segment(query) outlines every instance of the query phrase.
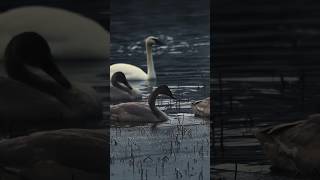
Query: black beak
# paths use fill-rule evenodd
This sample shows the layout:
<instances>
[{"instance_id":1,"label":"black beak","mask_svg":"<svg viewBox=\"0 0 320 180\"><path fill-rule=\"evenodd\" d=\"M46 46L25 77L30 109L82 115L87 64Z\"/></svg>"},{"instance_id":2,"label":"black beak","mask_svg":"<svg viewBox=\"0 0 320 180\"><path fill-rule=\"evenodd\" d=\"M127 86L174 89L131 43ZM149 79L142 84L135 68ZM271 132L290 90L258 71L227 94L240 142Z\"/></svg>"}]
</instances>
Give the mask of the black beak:
<instances>
[{"instance_id":1,"label":"black beak","mask_svg":"<svg viewBox=\"0 0 320 180\"><path fill-rule=\"evenodd\" d=\"M169 97L171 97L173 99L178 99L171 94Z\"/></svg>"},{"instance_id":2,"label":"black beak","mask_svg":"<svg viewBox=\"0 0 320 180\"><path fill-rule=\"evenodd\" d=\"M60 71L58 68L53 62L49 61L48 63L43 66L45 67L42 67L43 70L55 80L64 87L68 89L72 88L70 83L64 76Z\"/></svg>"},{"instance_id":3,"label":"black beak","mask_svg":"<svg viewBox=\"0 0 320 180\"><path fill-rule=\"evenodd\" d=\"M164 43L158 39L154 39L154 40L156 44L162 46L160 45L165 45L165 43Z\"/></svg>"},{"instance_id":4,"label":"black beak","mask_svg":"<svg viewBox=\"0 0 320 180\"><path fill-rule=\"evenodd\" d=\"M122 82L131 90L133 89L130 84L129 84L127 80L124 81L126 82Z\"/></svg>"}]
</instances>

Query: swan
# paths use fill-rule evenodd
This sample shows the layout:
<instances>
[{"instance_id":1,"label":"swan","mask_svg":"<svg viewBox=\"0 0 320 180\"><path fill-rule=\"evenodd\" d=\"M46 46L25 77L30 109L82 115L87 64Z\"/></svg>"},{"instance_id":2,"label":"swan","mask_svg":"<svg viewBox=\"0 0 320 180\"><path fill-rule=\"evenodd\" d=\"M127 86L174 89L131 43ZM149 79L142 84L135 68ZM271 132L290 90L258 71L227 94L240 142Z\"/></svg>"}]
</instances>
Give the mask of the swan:
<instances>
[{"instance_id":1,"label":"swan","mask_svg":"<svg viewBox=\"0 0 320 180\"><path fill-rule=\"evenodd\" d=\"M192 103L191 105L193 113L196 115L194 116L201 117L209 118L210 116L210 97L206 98L205 99L193 102Z\"/></svg>"},{"instance_id":2,"label":"swan","mask_svg":"<svg viewBox=\"0 0 320 180\"><path fill-rule=\"evenodd\" d=\"M113 86L110 86L110 98L111 102L127 102L137 100L142 98L141 94L138 94L131 86L128 82L125 76L122 72L117 72L115 73L114 73L111 79L111 82ZM123 85L119 84L122 83Z\"/></svg>"},{"instance_id":3,"label":"swan","mask_svg":"<svg viewBox=\"0 0 320 180\"><path fill-rule=\"evenodd\" d=\"M0 133L10 134L19 133L26 133L30 131L45 129L52 129L74 127L85 127L101 120L102 116L101 104L95 95L92 89L85 90L77 88L68 81L53 62L49 46L45 39L40 35L34 32L25 32L14 36L5 49L5 68L9 78L5 77L0 77ZM33 72L34 69L39 69L50 76L42 76L38 73Z\"/></svg>"},{"instance_id":4,"label":"swan","mask_svg":"<svg viewBox=\"0 0 320 180\"><path fill-rule=\"evenodd\" d=\"M110 66L110 79L114 73L119 71L123 72L128 80L155 80L156 78L156 74L153 61L152 52L152 46L156 44L162 45L163 44L158 38L153 36L150 36L145 39L145 43L147 60L147 73L146 73L140 68L136 66L130 64L120 63L114 64Z\"/></svg>"},{"instance_id":5,"label":"swan","mask_svg":"<svg viewBox=\"0 0 320 180\"><path fill-rule=\"evenodd\" d=\"M267 157L267 158L271 160L272 166L275 169L304 174L309 175L319 175L320 169L320 158L319 154L320 148L320 114L310 115L306 120L304 120L278 125L273 127L269 127L262 129L257 130L255 134L257 138L260 142Z\"/></svg>"},{"instance_id":6,"label":"swan","mask_svg":"<svg viewBox=\"0 0 320 180\"><path fill-rule=\"evenodd\" d=\"M148 101L148 105L145 104L141 102L131 102L123 103L111 106L110 108L111 116L111 121L117 122L140 123L157 123L166 121L169 119L167 115L156 107L155 103L157 96L161 94L166 95L173 99L175 99L167 85L161 85L152 92L149 96Z\"/></svg>"},{"instance_id":7,"label":"swan","mask_svg":"<svg viewBox=\"0 0 320 180\"><path fill-rule=\"evenodd\" d=\"M46 131L32 133L30 135L7 139L2 139L0 142L0 164L2 168L23 179L77 179L107 179L107 152L110 150L107 144L108 140L107 134L105 129L62 129L58 130ZM1 173L0 171L0 176L3 177Z\"/></svg>"}]
</instances>

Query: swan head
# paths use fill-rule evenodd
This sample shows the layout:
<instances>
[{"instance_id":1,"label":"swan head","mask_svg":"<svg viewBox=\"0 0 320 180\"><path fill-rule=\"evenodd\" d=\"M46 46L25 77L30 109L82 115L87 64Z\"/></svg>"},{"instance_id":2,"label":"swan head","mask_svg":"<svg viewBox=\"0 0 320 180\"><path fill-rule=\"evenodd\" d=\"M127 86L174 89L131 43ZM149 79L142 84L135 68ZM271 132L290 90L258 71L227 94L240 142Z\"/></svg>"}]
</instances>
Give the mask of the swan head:
<instances>
[{"instance_id":1,"label":"swan head","mask_svg":"<svg viewBox=\"0 0 320 180\"><path fill-rule=\"evenodd\" d=\"M123 75L125 74L121 72L118 72L114 73L111 79L112 85L115 86L117 85L115 84L119 82L123 84L131 90L132 90L132 88L128 82L125 75Z\"/></svg>"},{"instance_id":2,"label":"swan head","mask_svg":"<svg viewBox=\"0 0 320 180\"><path fill-rule=\"evenodd\" d=\"M71 88L71 84L63 75L53 61L51 53L50 48L46 40L40 35L34 32L24 32L13 37L6 48L5 53L5 59L7 66L6 66L9 76L11 76L15 79L19 75L19 71L22 66L26 65L34 67L41 69L49 75L56 81L63 86L67 88Z\"/></svg>"},{"instance_id":3,"label":"swan head","mask_svg":"<svg viewBox=\"0 0 320 180\"><path fill-rule=\"evenodd\" d=\"M159 94L166 95L173 99L176 99L173 95L171 91L167 85L160 85L155 91L159 92L157 93Z\"/></svg>"},{"instance_id":4,"label":"swan head","mask_svg":"<svg viewBox=\"0 0 320 180\"><path fill-rule=\"evenodd\" d=\"M145 41L146 45L152 46L153 45L164 45L164 43L163 42L159 40L159 38L152 36L150 36L146 38Z\"/></svg>"}]
</instances>

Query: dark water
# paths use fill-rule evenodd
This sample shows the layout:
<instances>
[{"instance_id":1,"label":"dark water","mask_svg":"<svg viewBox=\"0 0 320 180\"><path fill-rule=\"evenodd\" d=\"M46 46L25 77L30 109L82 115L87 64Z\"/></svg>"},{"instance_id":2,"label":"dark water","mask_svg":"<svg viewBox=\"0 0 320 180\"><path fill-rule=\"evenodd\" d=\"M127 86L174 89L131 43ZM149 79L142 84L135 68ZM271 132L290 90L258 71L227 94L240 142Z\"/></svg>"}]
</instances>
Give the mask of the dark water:
<instances>
[{"instance_id":1,"label":"dark water","mask_svg":"<svg viewBox=\"0 0 320 180\"><path fill-rule=\"evenodd\" d=\"M112 179L209 179L209 156L210 152L209 125L205 119L195 118L191 111L191 101L202 99L209 96L209 1L205 0L197 1L152 1L143 0L130 2L122 0L111 2L112 13L111 32L111 57L103 60L91 59L83 61L56 61L62 71L70 81L88 86L95 87L102 98L107 96L105 89L109 86L106 68L109 60L109 64L121 62L133 64L146 70L146 60L143 39L150 35L159 37L167 45L154 47L154 61L158 79L154 82L149 83L141 82L132 82L133 87L139 89L143 95L143 101L145 101L151 90L160 84L167 84L179 100L173 101L162 97L156 104L170 116L169 121L159 125L156 131L151 131L150 125L135 127L114 127L110 129L111 155L111 173ZM94 10L85 10L86 5L80 4L75 10L101 23L105 22L108 11L104 9ZM2 6L2 11L15 6L8 2L8 6ZM107 113L108 102L104 101L105 113ZM1 76L5 73L1 65ZM52 4L40 3L38 4L51 6Z\"/></svg>"},{"instance_id":2,"label":"dark water","mask_svg":"<svg viewBox=\"0 0 320 180\"><path fill-rule=\"evenodd\" d=\"M112 1L111 5L113 9L111 25L112 26L111 33L112 33L111 40L112 45L111 50L111 64L121 62L133 64L137 66L146 69L146 62L144 40L147 36L152 35L160 38L167 46L156 47L154 54L154 61L158 78L158 83L165 82L170 84L169 79L173 80L172 84L183 83L182 81L192 84L198 82L203 84L208 82L209 74L209 13L208 0L196 1L198 2L188 1L154 1L151 3L147 1L141 1L129 3L124 3L124 1Z\"/></svg>"},{"instance_id":3,"label":"dark water","mask_svg":"<svg viewBox=\"0 0 320 180\"><path fill-rule=\"evenodd\" d=\"M290 174L275 174L270 170L271 162L267 159L263 150L260 144L254 135L255 131L263 127L301 120L312 114L317 113L318 95L319 84L314 80L318 79L314 76L312 71L304 74L303 81L299 70L287 76L282 76L276 73L253 73L246 77L242 74L235 74L231 75L226 73L221 79L215 77L213 82L217 85L212 89L215 101L214 105L215 132L215 155L212 159L214 163L212 169L214 174L219 174L229 179L234 179L235 169L235 164L238 163L238 179L307 179L309 178L299 176L291 177ZM223 138L221 138L221 123L223 120ZM223 143L223 151L221 148L221 139Z\"/></svg>"},{"instance_id":4,"label":"dark water","mask_svg":"<svg viewBox=\"0 0 320 180\"><path fill-rule=\"evenodd\" d=\"M209 145L209 124L205 119L195 118L191 111L191 101L202 99L209 96L209 67L210 63L209 56L209 1L205 0L197 1L152 1L143 0L130 2L121 0L111 2L112 13L111 20L111 57L110 64L119 63L127 63L135 65L146 71L146 59L144 41L146 37L152 35L160 38L166 45L153 47L153 56L157 78L157 82L130 82L134 87L142 92L144 102L153 88L161 84L167 84L173 93L178 97L178 101L170 100L164 97L157 101L158 106L169 115L170 120L158 126L156 131L151 130L149 125L134 127L115 127L110 129L111 155L111 179L209 179L209 156L210 152Z\"/></svg>"}]
</instances>

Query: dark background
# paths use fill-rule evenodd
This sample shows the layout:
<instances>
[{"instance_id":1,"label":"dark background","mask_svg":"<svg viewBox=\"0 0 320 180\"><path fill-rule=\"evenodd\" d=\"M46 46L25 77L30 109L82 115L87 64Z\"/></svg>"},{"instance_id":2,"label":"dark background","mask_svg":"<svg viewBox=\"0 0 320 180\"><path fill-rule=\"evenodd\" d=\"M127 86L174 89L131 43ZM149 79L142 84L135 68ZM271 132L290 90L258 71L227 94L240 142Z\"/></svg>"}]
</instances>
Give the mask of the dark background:
<instances>
[{"instance_id":1,"label":"dark background","mask_svg":"<svg viewBox=\"0 0 320 180\"><path fill-rule=\"evenodd\" d=\"M34 5L39 6L39 5L43 6L47 6L60 8L68 10L79 13L92 19L96 21L108 30L109 30L109 26L110 6L109 0L1 0L0 5L0 12L6 11L6 10L18 7L26 6L30 6Z\"/></svg>"},{"instance_id":2,"label":"dark background","mask_svg":"<svg viewBox=\"0 0 320 180\"><path fill-rule=\"evenodd\" d=\"M0 13L11 9L26 6L43 6L54 7L64 9L81 14L87 17L92 19L97 22L103 27L109 31L110 11L110 5L109 0L1 0L0 5ZM100 72L102 70L96 68L95 71L89 72L91 69L85 67L80 63L78 62L71 65L76 69L84 67L87 71L81 71L83 76L84 72L91 76L94 73ZM67 73L68 75L75 74L73 70ZM97 81L96 75L94 74L95 80L90 76L92 81ZM106 171L109 175L109 168L107 168ZM105 77L105 75L103 72L103 81ZM100 82L102 77L98 76ZM68 70L64 68L65 72ZM109 154L108 151L104 153ZM105 142L108 144L110 142ZM106 163L108 163L107 161L106 159ZM63 26L63 24L60 25ZM106 76L109 77L109 75ZM102 92L105 93L105 91Z\"/></svg>"},{"instance_id":3,"label":"dark background","mask_svg":"<svg viewBox=\"0 0 320 180\"><path fill-rule=\"evenodd\" d=\"M211 94L214 100L212 107L213 116L215 132L211 142L216 142L212 156L212 162L249 163L268 164L259 146L249 146L245 144L236 147L223 146L225 140L241 142L243 137L226 137L223 133L223 129L231 129L236 130L243 127L252 128L289 122L304 119L309 115L320 111L320 29L320 1L312 0L263 0L259 1L251 0L240 1L236 0L212 0L211 5L211 59L211 76L213 84L211 90ZM255 138L252 134L244 138ZM256 89L271 90L263 92ZM232 78L237 80L225 80L228 78ZM260 80L252 81L259 78Z\"/></svg>"},{"instance_id":4,"label":"dark background","mask_svg":"<svg viewBox=\"0 0 320 180\"><path fill-rule=\"evenodd\" d=\"M244 1L228 0L222 1L212 0L213 14L214 50L215 66L216 70L226 72L235 71L231 70L231 66L242 67L237 70L245 73L249 70L262 71L287 71L301 69L307 70L317 68L316 66L320 65L319 61L320 37L320 2L315 0L299 0L292 1L286 0L282 1L270 0L264 0L260 1L248 0Z\"/></svg>"}]
</instances>

